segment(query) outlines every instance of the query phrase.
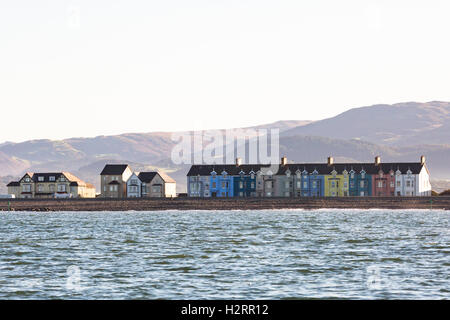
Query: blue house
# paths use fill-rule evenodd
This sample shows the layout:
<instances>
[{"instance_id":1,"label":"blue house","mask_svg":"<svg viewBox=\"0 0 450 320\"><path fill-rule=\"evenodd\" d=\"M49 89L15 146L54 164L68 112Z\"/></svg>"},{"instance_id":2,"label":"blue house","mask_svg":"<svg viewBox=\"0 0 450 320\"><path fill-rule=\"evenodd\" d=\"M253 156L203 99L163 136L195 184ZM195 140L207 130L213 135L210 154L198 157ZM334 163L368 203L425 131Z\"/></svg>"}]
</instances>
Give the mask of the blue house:
<instances>
[{"instance_id":1,"label":"blue house","mask_svg":"<svg viewBox=\"0 0 450 320\"><path fill-rule=\"evenodd\" d=\"M254 196L254 195L256 191L256 173L252 170L251 169L248 173L241 169L238 176L233 177L234 185L234 196L239 197L249 197Z\"/></svg>"},{"instance_id":2,"label":"blue house","mask_svg":"<svg viewBox=\"0 0 450 320\"><path fill-rule=\"evenodd\" d=\"M219 175L214 169L210 174L210 187L211 197L234 197L233 182L233 176L228 173L225 168Z\"/></svg>"},{"instance_id":3,"label":"blue house","mask_svg":"<svg viewBox=\"0 0 450 320\"><path fill-rule=\"evenodd\" d=\"M324 196L324 187L325 183L324 180L324 176L319 174L316 168L310 173L304 168L301 175L302 182L301 183L301 195L305 197L320 197Z\"/></svg>"},{"instance_id":4,"label":"blue house","mask_svg":"<svg viewBox=\"0 0 450 320\"><path fill-rule=\"evenodd\" d=\"M372 177L369 173L368 175L362 166L361 168L356 168L356 171L352 168L349 173L349 196L372 196Z\"/></svg>"}]
</instances>

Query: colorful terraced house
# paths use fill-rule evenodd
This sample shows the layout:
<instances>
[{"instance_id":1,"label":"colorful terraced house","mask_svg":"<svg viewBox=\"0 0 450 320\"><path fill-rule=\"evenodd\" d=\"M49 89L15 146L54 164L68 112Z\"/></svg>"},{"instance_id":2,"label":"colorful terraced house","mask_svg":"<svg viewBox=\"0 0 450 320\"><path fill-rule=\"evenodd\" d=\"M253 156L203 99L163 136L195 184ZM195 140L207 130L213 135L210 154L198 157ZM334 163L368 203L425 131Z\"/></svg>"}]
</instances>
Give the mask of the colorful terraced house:
<instances>
[{"instance_id":1,"label":"colorful terraced house","mask_svg":"<svg viewBox=\"0 0 450 320\"><path fill-rule=\"evenodd\" d=\"M424 155L419 162L383 163L378 155L373 163L335 163L333 158L329 157L327 163L305 163L301 164L289 163L284 156L279 165L242 164L239 157L234 165L193 165L187 175L188 197L335 197L358 196L431 196L431 188L429 172L426 165Z\"/></svg>"}]
</instances>

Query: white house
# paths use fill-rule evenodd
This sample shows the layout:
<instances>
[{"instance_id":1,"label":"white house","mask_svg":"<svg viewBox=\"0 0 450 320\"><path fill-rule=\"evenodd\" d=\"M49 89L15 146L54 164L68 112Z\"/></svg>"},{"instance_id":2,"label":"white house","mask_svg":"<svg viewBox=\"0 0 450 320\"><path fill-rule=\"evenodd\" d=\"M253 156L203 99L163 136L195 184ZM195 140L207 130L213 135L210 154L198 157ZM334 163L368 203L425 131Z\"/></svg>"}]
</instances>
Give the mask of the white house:
<instances>
[{"instance_id":1,"label":"white house","mask_svg":"<svg viewBox=\"0 0 450 320\"><path fill-rule=\"evenodd\" d=\"M134 172L127 181L127 194L129 198L142 197L176 197L176 184L175 180L170 177L166 174L161 172Z\"/></svg>"},{"instance_id":2,"label":"white house","mask_svg":"<svg viewBox=\"0 0 450 320\"><path fill-rule=\"evenodd\" d=\"M421 156L421 160L420 163L403 164L403 171L401 168L397 168L395 175L395 196L431 196L431 188L430 177L429 172L427 168L424 156ZM406 164L408 167L405 167Z\"/></svg>"}]
</instances>

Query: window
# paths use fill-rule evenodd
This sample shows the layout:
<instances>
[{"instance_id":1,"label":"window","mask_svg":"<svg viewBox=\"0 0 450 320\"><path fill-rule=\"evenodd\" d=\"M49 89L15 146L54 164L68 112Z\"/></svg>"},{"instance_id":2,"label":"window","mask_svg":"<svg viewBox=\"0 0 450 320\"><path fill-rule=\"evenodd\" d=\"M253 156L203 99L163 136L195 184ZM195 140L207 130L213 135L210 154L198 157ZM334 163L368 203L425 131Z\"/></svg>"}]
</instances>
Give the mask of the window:
<instances>
[{"instance_id":1,"label":"window","mask_svg":"<svg viewBox=\"0 0 450 320\"><path fill-rule=\"evenodd\" d=\"M239 196L242 197L243 197L243 192L239 192Z\"/></svg>"},{"instance_id":2,"label":"window","mask_svg":"<svg viewBox=\"0 0 450 320\"><path fill-rule=\"evenodd\" d=\"M26 177L25 180L25 182L30 182L30 178L28 177Z\"/></svg>"},{"instance_id":3,"label":"window","mask_svg":"<svg viewBox=\"0 0 450 320\"><path fill-rule=\"evenodd\" d=\"M61 182L65 182L66 180L64 176L61 176L60 179Z\"/></svg>"},{"instance_id":4,"label":"window","mask_svg":"<svg viewBox=\"0 0 450 320\"><path fill-rule=\"evenodd\" d=\"M360 194L360 196L365 196L365 192L363 191L361 191Z\"/></svg>"},{"instance_id":5,"label":"window","mask_svg":"<svg viewBox=\"0 0 450 320\"><path fill-rule=\"evenodd\" d=\"M394 183L392 180L390 183L390 187L393 188L394 188Z\"/></svg>"},{"instance_id":6,"label":"window","mask_svg":"<svg viewBox=\"0 0 450 320\"><path fill-rule=\"evenodd\" d=\"M65 184L62 184L58 185L58 192L66 192L66 186Z\"/></svg>"},{"instance_id":7,"label":"window","mask_svg":"<svg viewBox=\"0 0 450 320\"><path fill-rule=\"evenodd\" d=\"M360 181L360 187L363 188L365 187L365 182L364 181Z\"/></svg>"},{"instance_id":8,"label":"window","mask_svg":"<svg viewBox=\"0 0 450 320\"><path fill-rule=\"evenodd\" d=\"M317 182L315 181L313 181L312 186L314 188L318 187L317 186Z\"/></svg>"},{"instance_id":9,"label":"window","mask_svg":"<svg viewBox=\"0 0 450 320\"><path fill-rule=\"evenodd\" d=\"M55 176L51 176L49 177L49 181L50 181L54 182L55 180Z\"/></svg>"},{"instance_id":10,"label":"window","mask_svg":"<svg viewBox=\"0 0 450 320\"><path fill-rule=\"evenodd\" d=\"M132 185L137 185L138 183L137 179L132 179L131 182Z\"/></svg>"},{"instance_id":11,"label":"window","mask_svg":"<svg viewBox=\"0 0 450 320\"><path fill-rule=\"evenodd\" d=\"M399 181L397 181L397 187L400 187L401 186L401 182Z\"/></svg>"},{"instance_id":12,"label":"window","mask_svg":"<svg viewBox=\"0 0 450 320\"><path fill-rule=\"evenodd\" d=\"M38 184L38 192L43 192L44 190L44 186L40 184L39 186Z\"/></svg>"},{"instance_id":13,"label":"window","mask_svg":"<svg viewBox=\"0 0 450 320\"><path fill-rule=\"evenodd\" d=\"M216 188L216 182L213 182L212 184L212 188Z\"/></svg>"},{"instance_id":14,"label":"window","mask_svg":"<svg viewBox=\"0 0 450 320\"><path fill-rule=\"evenodd\" d=\"M43 176L39 176L38 179L39 182L43 182L44 181L44 177Z\"/></svg>"},{"instance_id":15,"label":"window","mask_svg":"<svg viewBox=\"0 0 450 320\"><path fill-rule=\"evenodd\" d=\"M254 188L255 186L253 181L251 184L251 188Z\"/></svg>"},{"instance_id":16,"label":"window","mask_svg":"<svg viewBox=\"0 0 450 320\"><path fill-rule=\"evenodd\" d=\"M285 183L285 187L288 188L290 187L290 184L287 180Z\"/></svg>"},{"instance_id":17,"label":"window","mask_svg":"<svg viewBox=\"0 0 450 320\"><path fill-rule=\"evenodd\" d=\"M406 186L409 187L411 187L411 181L407 180L406 182Z\"/></svg>"},{"instance_id":18,"label":"window","mask_svg":"<svg viewBox=\"0 0 450 320\"><path fill-rule=\"evenodd\" d=\"M344 182L344 188L347 188L348 186L347 182L345 180Z\"/></svg>"},{"instance_id":19,"label":"window","mask_svg":"<svg viewBox=\"0 0 450 320\"><path fill-rule=\"evenodd\" d=\"M239 188L242 189L244 186L243 182L241 181L239 184Z\"/></svg>"},{"instance_id":20,"label":"window","mask_svg":"<svg viewBox=\"0 0 450 320\"><path fill-rule=\"evenodd\" d=\"M155 193L160 193L161 191L161 186L152 186L152 192Z\"/></svg>"},{"instance_id":21,"label":"window","mask_svg":"<svg viewBox=\"0 0 450 320\"><path fill-rule=\"evenodd\" d=\"M301 182L299 181L297 181L297 189L300 189L301 187Z\"/></svg>"},{"instance_id":22,"label":"window","mask_svg":"<svg viewBox=\"0 0 450 320\"><path fill-rule=\"evenodd\" d=\"M332 181L331 184L331 185L334 189L335 185L335 181Z\"/></svg>"},{"instance_id":23,"label":"window","mask_svg":"<svg viewBox=\"0 0 450 320\"><path fill-rule=\"evenodd\" d=\"M55 187L53 184L49 186L50 193L51 191L53 193L55 191Z\"/></svg>"},{"instance_id":24,"label":"window","mask_svg":"<svg viewBox=\"0 0 450 320\"><path fill-rule=\"evenodd\" d=\"M23 185L22 190L23 188L23 192L31 192L31 185Z\"/></svg>"}]
</instances>

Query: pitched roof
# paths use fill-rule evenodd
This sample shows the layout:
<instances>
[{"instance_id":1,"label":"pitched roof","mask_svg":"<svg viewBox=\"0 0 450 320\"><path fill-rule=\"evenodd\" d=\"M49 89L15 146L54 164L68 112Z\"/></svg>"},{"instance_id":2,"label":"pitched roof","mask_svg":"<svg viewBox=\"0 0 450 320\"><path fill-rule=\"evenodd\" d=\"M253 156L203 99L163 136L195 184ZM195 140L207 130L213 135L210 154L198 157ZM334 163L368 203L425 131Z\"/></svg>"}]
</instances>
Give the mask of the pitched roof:
<instances>
[{"instance_id":1,"label":"pitched roof","mask_svg":"<svg viewBox=\"0 0 450 320\"><path fill-rule=\"evenodd\" d=\"M15 187L20 186L20 182L17 181L13 181L9 183L8 182L7 187Z\"/></svg>"},{"instance_id":2,"label":"pitched roof","mask_svg":"<svg viewBox=\"0 0 450 320\"><path fill-rule=\"evenodd\" d=\"M82 180L69 172L51 172L49 173L34 173L32 176L32 180L35 182L53 182L55 181L50 181L50 177L54 177L56 182L61 176L63 176L70 182L76 182L80 184L86 184ZM41 178L41 181L38 179Z\"/></svg>"},{"instance_id":3,"label":"pitched roof","mask_svg":"<svg viewBox=\"0 0 450 320\"><path fill-rule=\"evenodd\" d=\"M367 174L378 174L381 170L386 173L399 170L404 174L410 169L412 174L419 174L424 166L424 164L417 162L400 162L398 163L380 163L378 166L373 163L336 163L329 165L326 163L291 163L284 165L275 165L274 173L277 175L285 175L288 169L289 169L292 175L298 170L302 173L305 169L309 174L316 170L318 174L325 175L331 174L334 170L340 175L345 169L348 173L353 169L356 173L360 173L363 169ZM188 176L197 176L195 175L205 176L210 175L213 170L219 174L225 171L230 175L238 175L242 171L247 175L252 169L255 173L262 168L269 168L271 165L265 165L251 164L238 166L234 165L192 165L187 175Z\"/></svg>"},{"instance_id":4,"label":"pitched roof","mask_svg":"<svg viewBox=\"0 0 450 320\"><path fill-rule=\"evenodd\" d=\"M246 164L238 166L234 164L217 164L213 165L192 165L187 175L188 176L195 176L199 175L201 176L210 175L214 171L220 175L224 170L227 174L232 175L239 175L240 171L244 171L247 175L252 169L255 173L259 170L263 168L270 168L270 165L254 164Z\"/></svg>"},{"instance_id":5,"label":"pitched roof","mask_svg":"<svg viewBox=\"0 0 450 320\"><path fill-rule=\"evenodd\" d=\"M168 175L166 173L162 172L158 172L159 176L160 175L164 182L169 183L176 183L176 181Z\"/></svg>"},{"instance_id":6,"label":"pitched roof","mask_svg":"<svg viewBox=\"0 0 450 320\"><path fill-rule=\"evenodd\" d=\"M129 166L126 164L106 164L100 175L122 175Z\"/></svg>"},{"instance_id":7,"label":"pitched roof","mask_svg":"<svg viewBox=\"0 0 450 320\"><path fill-rule=\"evenodd\" d=\"M86 186L89 184L87 183L76 176L69 172L57 172L37 173L33 173L27 172L24 176L28 175L30 176L32 181L34 182L41 183L56 182L62 176L63 176L70 182L70 186ZM54 180L50 180L50 177L54 177ZM20 182L17 182L18 185L20 185ZM21 181L24 178L22 177ZM13 183L12 181L10 184Z\"/></svg>"},{"instance_id":8,"label":"pitched roof","mask_svg":"<svg viewBox=\"0 0 450 320\"><path fill-rule=\"evenodd\" d=\"M137 175L140 181L146 183L150 183L153 179L156 176L157 172L141 172Z\"/></svg>"}]
</instances>

